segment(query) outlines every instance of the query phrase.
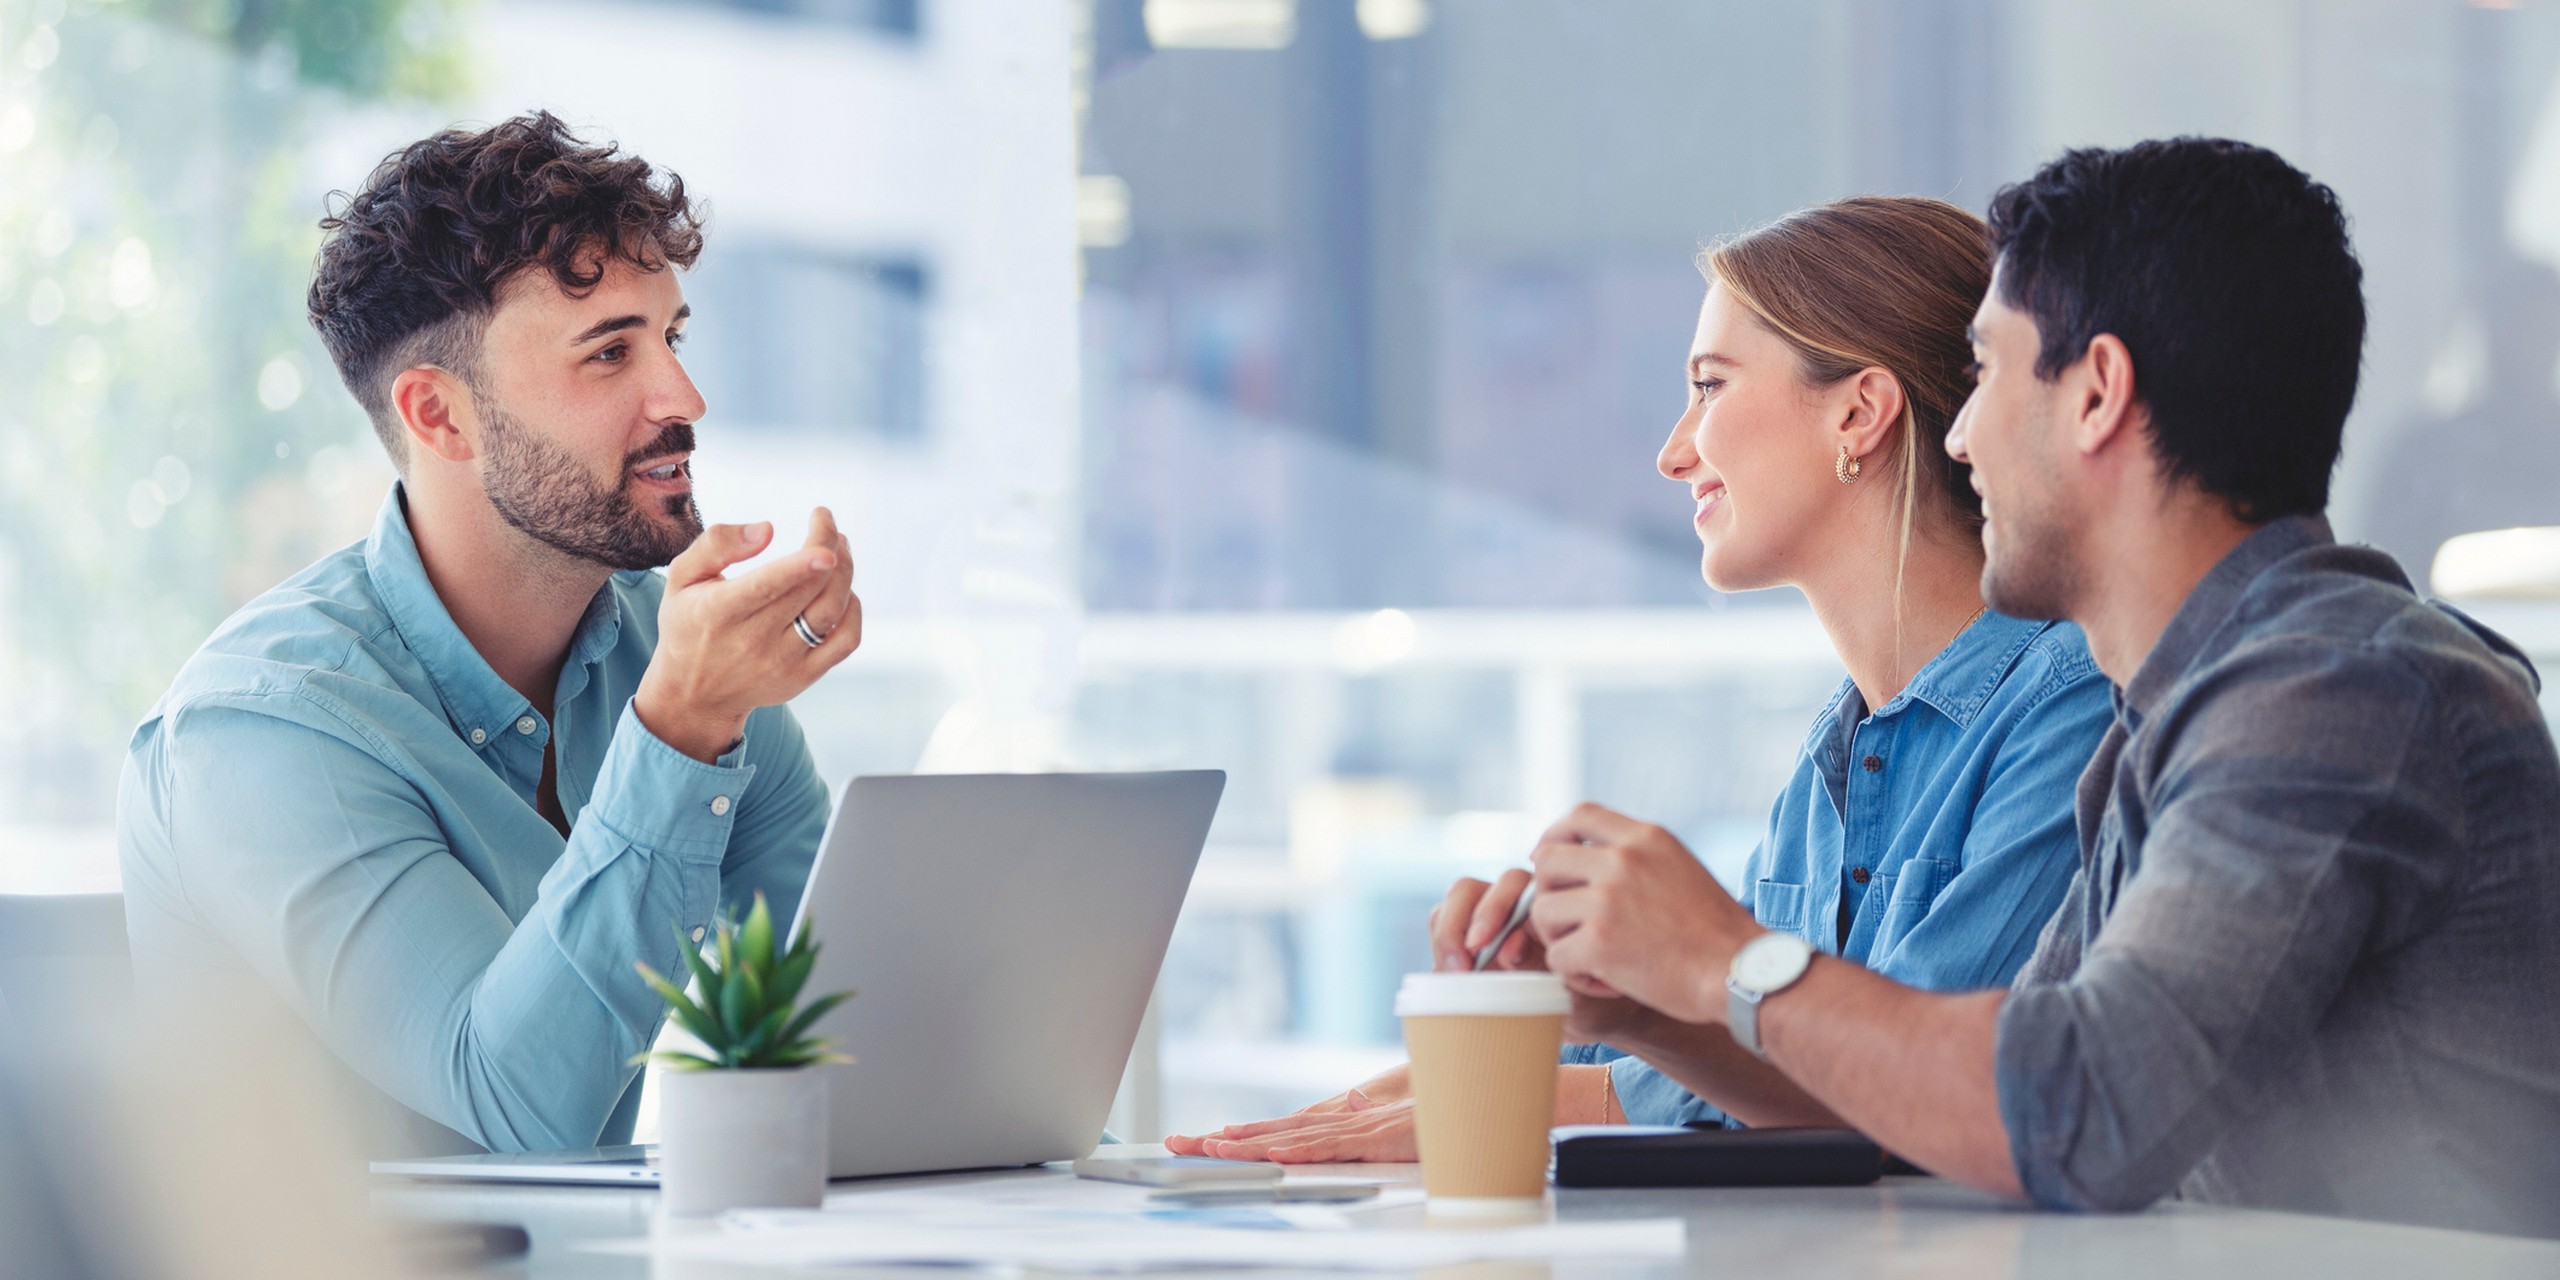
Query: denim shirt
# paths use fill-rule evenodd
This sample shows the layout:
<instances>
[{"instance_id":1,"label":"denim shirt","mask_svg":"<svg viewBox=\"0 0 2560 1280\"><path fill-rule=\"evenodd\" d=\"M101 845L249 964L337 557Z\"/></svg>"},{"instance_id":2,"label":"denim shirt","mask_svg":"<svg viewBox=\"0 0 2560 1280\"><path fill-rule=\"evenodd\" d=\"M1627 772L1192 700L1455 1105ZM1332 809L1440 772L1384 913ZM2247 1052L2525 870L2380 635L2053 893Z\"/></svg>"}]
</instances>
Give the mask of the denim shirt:
<instances>
[{"instance_id":1,"label":"denim shirt","mask_svg":"<svg viewBox=\"0 0 2560 1280\"><path fill-rule=\"evenodd\" d=\"M638 1093L631 1057L653 1041L665 1010L633 965L682 972L678 929L691 933L762 889L778 916L794 910L826 818L826 795L793 717L779 706L754 713L741 746L707 765L661 743L627 708L655 647L661 576L619 572L591 600L574 634L552 708L536 708L501 680L458 629L426 576L395 485L369 539L326 558L239 610L202 646L132 738L119 797L120 852L136 983L147 997L269 989L297 1011L346 1070L377 1153L555 1149L627 1141ZM557 799L572 825L566 839L536 808L545 747L554 747Z\"/></svg>"},{"instance_id":2,"label":"denim shirt","mask_svg":"<svg viewBox=\"0 0 2560 1280\"><path fill-rule=\"evenodd\" d=\"M2112 725L2079 787L2080 867L2069 896L1999 1013L1994 1063L2000 1108L2022 1188L2050 1208L2135 1209L2171 1192L2194 1200L2560 1237L2560 769L2529 663L2506 639L2418 595L2389 556L2334 543L2324 520L2300 515L2271 522L2242 541L2190 593L2124 690Z\"/></svg>"},{"instance_id":3,"label":"denim shirt","mask_svg":"<svg viewBox=\"0 0 2560 1280\"><path fill-rule=\"evenodd\" d=\"M1917 988L1954 991L2004 986L2026 960L2077 869L2071 790L2110 720L2110 690L2075 626L1985 614L1954 639L1882 708L1869 713L1856 686L1847 680L1816 720L1735 896L1762 924ZM1574 1045L1563 1052L1567 1063L1609 1062L1620 1107L1633 1123L1672 1124L1724 1120L1722 1113L1643 1061L1602 1045Z\"/></svg>"}]
</instances>

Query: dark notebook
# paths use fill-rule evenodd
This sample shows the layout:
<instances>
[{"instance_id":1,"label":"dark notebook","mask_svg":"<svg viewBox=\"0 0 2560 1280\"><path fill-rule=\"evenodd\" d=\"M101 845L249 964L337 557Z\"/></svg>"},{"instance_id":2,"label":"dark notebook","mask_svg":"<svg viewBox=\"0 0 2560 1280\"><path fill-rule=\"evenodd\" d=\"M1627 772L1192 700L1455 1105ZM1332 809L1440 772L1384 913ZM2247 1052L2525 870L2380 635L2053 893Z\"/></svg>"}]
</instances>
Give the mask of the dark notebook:
<instances>
[{"instance_id":1,"label":"dark notebook","mask_svg":"<svg viewBox=\"0 0 2560 1280\"><path fill-rule=\"evenodd\" d=\"M1554 1183L1562 1187L1848 1186L1877 1182L1887 1170L1887 1155L1877 1144L1854 1130L1825 1128L1701 1129L1560 1130L1554 1145Z\"/></svg>"}]
</instances>

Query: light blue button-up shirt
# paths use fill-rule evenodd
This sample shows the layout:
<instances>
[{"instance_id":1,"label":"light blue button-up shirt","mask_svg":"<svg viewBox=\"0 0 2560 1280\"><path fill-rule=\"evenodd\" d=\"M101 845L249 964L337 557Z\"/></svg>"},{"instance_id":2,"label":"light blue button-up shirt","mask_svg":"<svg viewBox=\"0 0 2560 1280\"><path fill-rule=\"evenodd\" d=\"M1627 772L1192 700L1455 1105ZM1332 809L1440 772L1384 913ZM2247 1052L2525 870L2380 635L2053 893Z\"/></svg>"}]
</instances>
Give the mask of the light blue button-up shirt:
<instances>
[{"instance_id":1,"label":"light blue button-up shirt","mask_svg":"<svg viewBox=\"0 0 2560 1280\"><path fill-rule=\"evenodd\" d=\"M1762 924L1920 989L1954 991L2005 986L2029 956L2079 866L2073 807L2076 782L2112 719L2112 696L2077 627L1984 614L1919 671L1903 692L1870 715L1854 683L1846 682L1817 718L1736 895ZM1565 1049L1565 1062L1608 1062L1621 1107L1633 1123L1673 1124L1722 1120L1722 1114L1643 1061L1604 1046L1578 1045Z\"/></svg>"},{"instance_id":2,"label":"light blue button-up shirt","mask_svg":"<svg viewBox=\"0 0 2560 1280\"><path fill-rule=\"evenodd\" d=\"M458 629L426 577L396 485L368 539L321 561L238 611L194 655L133 737L119 799L119 848L137 985L150 994L263 985L290 1003L356 1078L379 1153L542 1150L627 1141L638 1093L632 1058L656 1037L664 1006L634 972L634 961L680 973L679 929L689 934L763 890L779 916L795 908L827 816L827 797L793 716L780 706L755 712L740 747L706 765L663 744L627 708L656 645L661 576L618 572L594 598L574 634L552 708L536 708L498 677ZM556 795L572 826L566 839L536 809L545 746L554 747Z\"/></svg>"}]
</instances>

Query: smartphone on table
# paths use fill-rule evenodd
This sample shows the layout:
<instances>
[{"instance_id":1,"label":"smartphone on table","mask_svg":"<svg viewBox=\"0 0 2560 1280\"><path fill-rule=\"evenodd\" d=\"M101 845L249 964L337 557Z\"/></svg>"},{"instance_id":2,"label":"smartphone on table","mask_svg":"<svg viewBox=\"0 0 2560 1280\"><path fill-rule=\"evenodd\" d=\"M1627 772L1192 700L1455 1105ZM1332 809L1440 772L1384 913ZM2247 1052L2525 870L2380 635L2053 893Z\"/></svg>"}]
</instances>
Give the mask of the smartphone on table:
<instances>
[{"instance_id":1,"label":"smartphone on table","mask_svg":"<svg viewBox=\"0 0 2560 1280\"><path fill-rule=\"evenodd\" d=\"M1210 1188L1273 1188L1283 1179L1277 1164L1227 1161L1203 1157L1166 1156L1129 1159L1079 1159L1070 1166L1076 1177L1144 1186L1161 1190Z\"/></svg>"}]
</instances>

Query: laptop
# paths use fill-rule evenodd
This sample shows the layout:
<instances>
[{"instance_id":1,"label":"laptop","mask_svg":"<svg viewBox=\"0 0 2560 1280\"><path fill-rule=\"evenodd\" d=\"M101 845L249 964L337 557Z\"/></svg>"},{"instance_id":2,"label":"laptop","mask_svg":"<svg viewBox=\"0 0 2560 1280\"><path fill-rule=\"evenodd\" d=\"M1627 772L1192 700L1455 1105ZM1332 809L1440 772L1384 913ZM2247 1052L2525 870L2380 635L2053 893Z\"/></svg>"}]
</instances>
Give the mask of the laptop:
<instances>
[{"instance_id":1,"label":"laptop","mask_svg":"<svg viewBox=\"0 0 2560 1280\"><path fill-rule=\"evenodd\" d=\"M818 1024L857 1064L830 1066L831 1178L1028 1165L1086 1156L1098 1143L1224 785L1221 770L1146 773L861 776L847 784L827 829L791 929L794 937L816 924L821 951L806 991L858 990ZM374 1162L374 1172L424 1178L654 1186L659 1175L648 1148L634 1145L561 1152L463 1155Z\"/></svg>"}]
</instances>

